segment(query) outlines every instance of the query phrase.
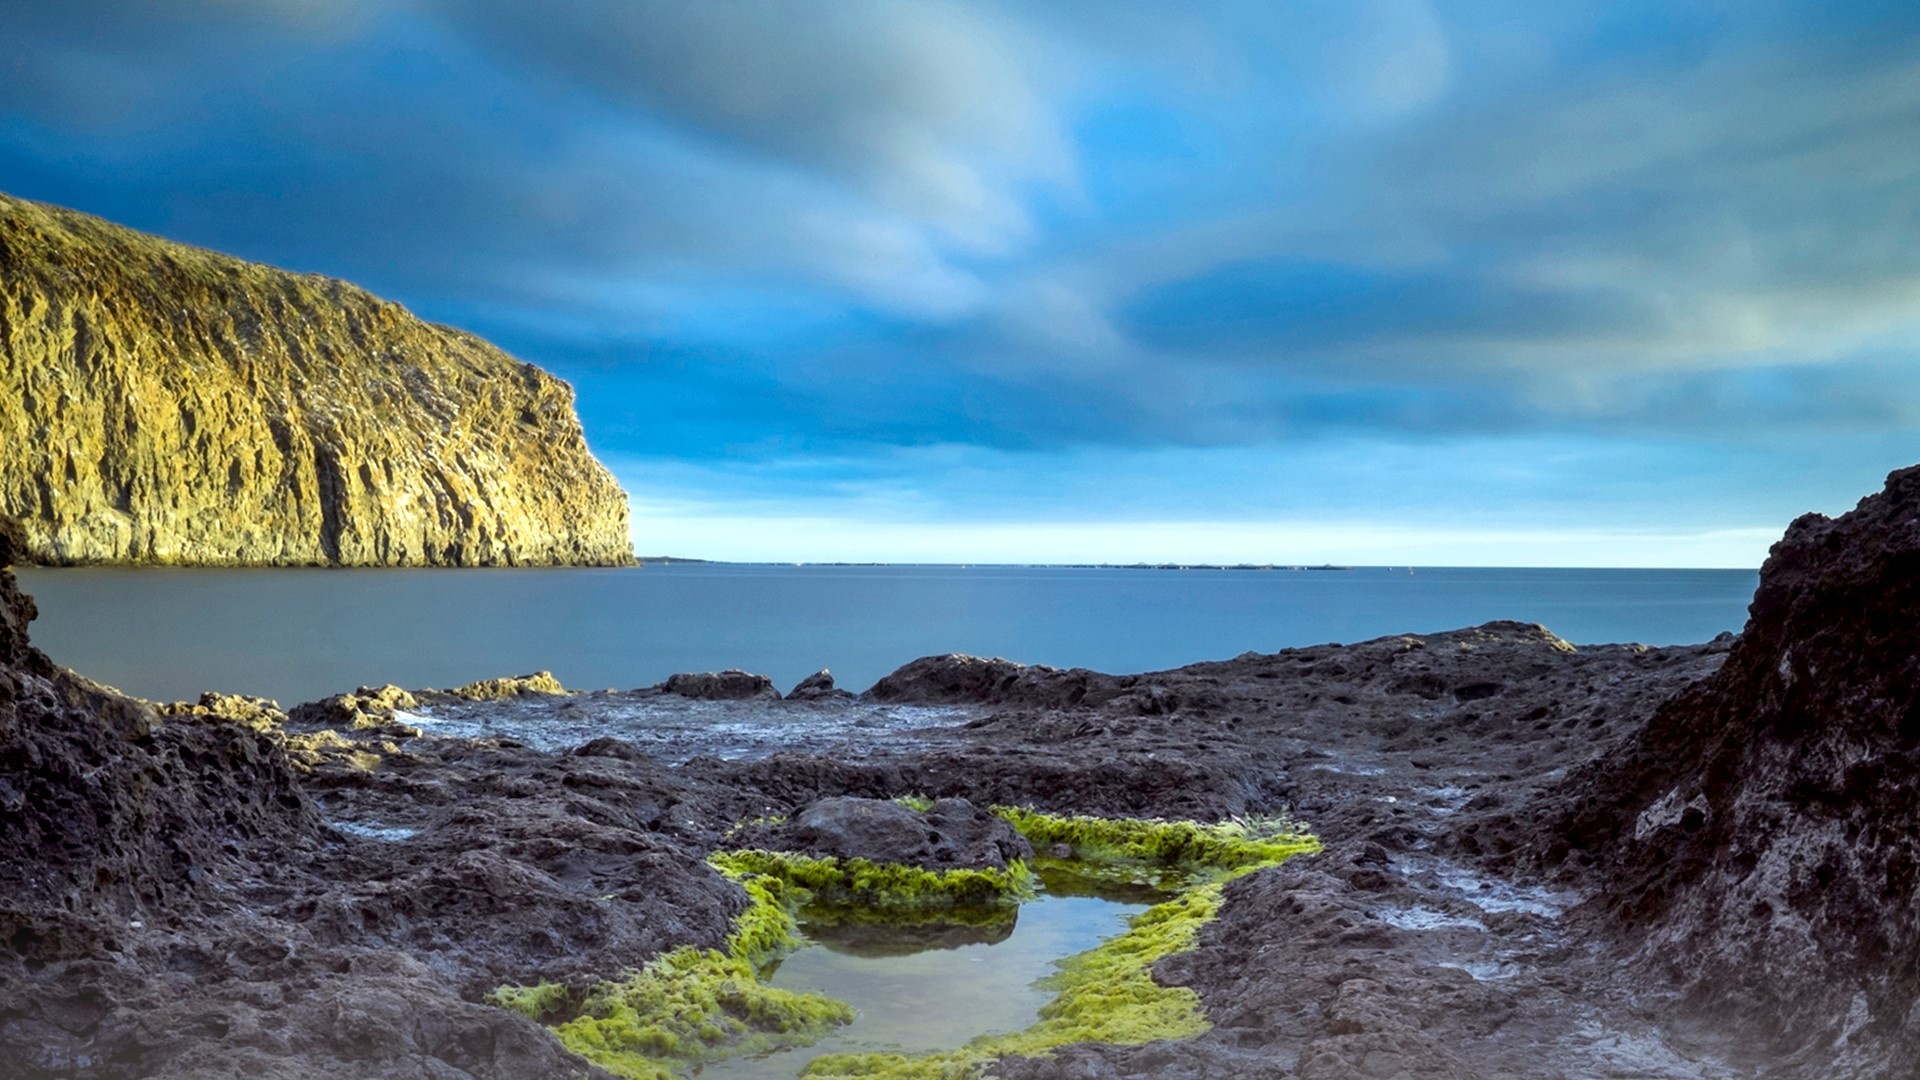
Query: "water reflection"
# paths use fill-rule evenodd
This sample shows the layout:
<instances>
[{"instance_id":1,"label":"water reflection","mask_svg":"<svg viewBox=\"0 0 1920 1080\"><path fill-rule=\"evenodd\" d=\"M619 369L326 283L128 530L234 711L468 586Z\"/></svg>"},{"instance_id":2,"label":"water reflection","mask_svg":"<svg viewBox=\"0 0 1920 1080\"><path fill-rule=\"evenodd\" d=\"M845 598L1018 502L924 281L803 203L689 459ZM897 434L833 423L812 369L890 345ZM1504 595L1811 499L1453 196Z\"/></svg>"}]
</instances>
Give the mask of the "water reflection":
<instances>
[{"instance_id":1,"label":"water reflection","mask_svg":"<svg viewBox=\"0 0 1920 1080\"><path fill-rule=\"evenodd\" d=\"M790 1080L820 1055L853 1051L922 1052L959 1047L979 1035L1016 1032L1033 1024L1053 994L1034 984L1055 972L1056 962L1124 931L1128 918L1166 896L1156 890L1099 883L1057 867L1043 873L1040 896L1014 911L998 911L995 918L901 926L849 919L835 912L802 912L801 925L812 943L775 965L768 980L775 987L826 994L855 1006L856 1021L813 1046L709 1064L697 1073L704 1080Z\"/></svg>"}]
</instances>

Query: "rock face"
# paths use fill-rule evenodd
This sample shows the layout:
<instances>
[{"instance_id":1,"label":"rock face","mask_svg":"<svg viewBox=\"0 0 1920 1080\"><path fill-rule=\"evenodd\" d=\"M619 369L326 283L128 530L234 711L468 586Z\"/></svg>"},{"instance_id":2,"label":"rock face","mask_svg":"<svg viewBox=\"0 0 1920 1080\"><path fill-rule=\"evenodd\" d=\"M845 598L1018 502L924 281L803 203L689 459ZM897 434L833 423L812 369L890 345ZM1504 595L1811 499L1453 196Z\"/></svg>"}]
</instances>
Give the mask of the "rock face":
<instances>
[{"instance_id":1,"label":"rock face","mask_svg":"<svg viewBox=\"0 0 1920 1080\"><path fill-rule=\"evenodd\" d=\"M1549 855L1600 884L1600 905L1635 936L1640 965L1675 979L1693 1005L1761 1032L1777 1059L1806 1062L1824 1076L1909 1076L1920 1049L1920 921L1914 914L1920 878L1920 467L1891 474L1884 490L1837 520L1812 514L1795 521L1766 562L1747 626L1720 672L1666 703L1637 736L1575 778L1575 800Z\"/></svg>"},{"instance_id":2,"label":"rock face","mask_svg":"<svg viewBox=\"0 0 1920 1080\"><path fill-rule=\"evenodd\" d=\"M0 196L0 447L0 513L19 517L24 528L23 561L60 564L337 565L622 565L632 562L625 495L589 451L566 384L468 334L423 322L399 307L337 280L282 271L153 238L74 212Z\"/></svg>"}]
</instances>

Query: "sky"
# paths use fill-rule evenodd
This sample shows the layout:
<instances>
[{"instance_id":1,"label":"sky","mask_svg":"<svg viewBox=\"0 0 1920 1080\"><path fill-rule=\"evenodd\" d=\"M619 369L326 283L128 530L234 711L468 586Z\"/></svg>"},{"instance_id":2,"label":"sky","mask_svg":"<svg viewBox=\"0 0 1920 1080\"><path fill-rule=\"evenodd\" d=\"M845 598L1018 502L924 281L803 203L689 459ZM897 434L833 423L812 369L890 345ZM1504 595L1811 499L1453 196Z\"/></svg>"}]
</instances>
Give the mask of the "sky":
<instances>
[{"instance_id":1,"label":"sky","mask_svg":"<svg viewBox=\"0 0 1920 1080\"><path fill-rule=\"evenodd\" d=\"M572 382L591 445L629 491L640 553L774 561L1203 562L1755 567L1794 515L1842 512L1920 451L1920 4L1862 2L1227 0L817 0L7 0L0 44L0 188L243 257L355 281L429 318L475 331Z\"/></svg>"}]
</instances>

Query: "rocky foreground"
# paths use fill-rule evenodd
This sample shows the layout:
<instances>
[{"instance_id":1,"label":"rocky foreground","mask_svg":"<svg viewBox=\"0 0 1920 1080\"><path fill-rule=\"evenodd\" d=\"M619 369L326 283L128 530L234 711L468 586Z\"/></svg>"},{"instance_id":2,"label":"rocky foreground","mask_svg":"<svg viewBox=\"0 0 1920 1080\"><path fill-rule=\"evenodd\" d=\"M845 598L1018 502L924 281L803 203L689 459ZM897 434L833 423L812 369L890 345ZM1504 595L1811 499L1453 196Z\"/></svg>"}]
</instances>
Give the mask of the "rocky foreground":
<instances>
[{"instance_id":1,"label":"rocky foreground","mask_svg":"<svg viewBox=\"0 0 1920 1080\"><path fill-rule=\"evenodd\" d=\"M401 307L338 280L287 272L145 235L75 212L0 195L0 490L0 512L22 522L24 561L53 564L302 565L622 565L632 562L626 495L589 451L567 384L467 333L423 322Z\"/></svg>"},{"instance_id":2,"label":"rocky foreground","mask_svg":"<svg viewBox=\"0 0 1920 1080\"><path fill-rule=\"evenodd\" d=\"M954 656L915 660L856 699L817 676L786 697L743 673L683 676L636 694L564 695L554 685L509 681L438 694L372 688L288 711L239 697L159 708L118 696L54 665L26 643L32 604L0 576L0 1075L27 1077L554 1077L600 1075L529 1018L484 1002L501 984L586 986L680 945L718 946L748 898L703 861L745 821L792 819L769 840L802 848L827 799L915 795L1111 816L1216 819L1288 813L1312 825L1326 849L1235 880L1195 949L1159 962L1155 978L1197 991L1211 1031L1140 1046L1083 1045L992 1066L1001 1077L1911 1077L1920 1066L1915 887L1920 739L1920 470L1907 470L1845 518L1797 521L1769 559L1744 634L1692 647L1571 646L1540 627L1507 623L1116 676ZM580 725L672 700L737 711L748 727L808 731L804 747L720 740L701 724L666 725L650 743L609 737L540 747L500 732ZM926 866L950 857L946 802L931 810Z\"/></svg>"}]
</instances>

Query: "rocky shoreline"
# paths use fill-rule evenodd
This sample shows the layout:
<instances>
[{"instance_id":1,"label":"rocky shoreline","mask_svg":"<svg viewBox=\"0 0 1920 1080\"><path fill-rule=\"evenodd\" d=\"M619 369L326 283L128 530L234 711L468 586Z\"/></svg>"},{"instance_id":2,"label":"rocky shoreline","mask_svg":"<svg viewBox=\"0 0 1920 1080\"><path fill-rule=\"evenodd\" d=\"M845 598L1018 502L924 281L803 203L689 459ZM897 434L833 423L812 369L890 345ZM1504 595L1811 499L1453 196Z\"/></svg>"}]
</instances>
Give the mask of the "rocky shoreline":
<instances>
[{"instance_id":1,"label":"rocky shoreline","mask_svg":"<svg viewBox=\"0 0 1920 1080\"><path fill-rule=\"evenodd\" d=\"M1897 1077L1919 1065L1920 990L1914 970L1915 778L1919 775L1920 471L1908 470L1843 519L1803 518L1774 549L1744 634L1689 647L1571 646L1540 627L1514 623L1280 652L1122 677L955 656L917 659L856 698L817 676L787 696L744 672L687 675L634 694L568 694L537 678L430 693L375 687L289 710L231 696L160 708L119 696L53 664L26 641L33 604L0 574L0 1075L27 1077L546 1077L604 1075L522 1012L488 1003L498 987L552 985L574 994L678 948L722 949L751 900L708 856L740 843L743 822L815 821L834 800L940 799L949 824L989 805L1120 819L1244 820L1283 814L1308 825L1325 848L1231 879L1194 945L1152 967L1159 985L1191 988L1209 1026L1203 1033L1131 1046L1088 1043L990 1065L1002 1077ZM818 855L849 853L819 831L764 824L753 843ZM932 869L968 863L971 840L878 854ZM1020 843L977 822L933 837L987 835L1003 861ZM0 530L0 566L20 553L19 537Z\"/></svg>"}]
</instances>

